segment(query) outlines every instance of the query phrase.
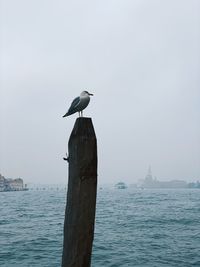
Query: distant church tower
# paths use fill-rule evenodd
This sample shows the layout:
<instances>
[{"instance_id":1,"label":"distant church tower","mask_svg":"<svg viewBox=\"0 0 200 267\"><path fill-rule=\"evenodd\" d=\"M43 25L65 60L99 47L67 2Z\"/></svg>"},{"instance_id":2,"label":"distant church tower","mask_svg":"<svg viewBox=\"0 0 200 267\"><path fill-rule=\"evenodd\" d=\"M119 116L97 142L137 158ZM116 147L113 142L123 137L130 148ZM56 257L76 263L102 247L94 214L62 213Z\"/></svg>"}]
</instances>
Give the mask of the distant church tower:
<instances>
[{"instance_id":1,"label":"distant church tower","mask_svg":"<svg viewBox=\"0 0 200 267\"><path fill-rule=\"evenodd\" d=\"M153 181L152 173L151 168L151 166L149 166L147 174L145 178L145 180L150 182Z\"/></svg>"}]
</instances>

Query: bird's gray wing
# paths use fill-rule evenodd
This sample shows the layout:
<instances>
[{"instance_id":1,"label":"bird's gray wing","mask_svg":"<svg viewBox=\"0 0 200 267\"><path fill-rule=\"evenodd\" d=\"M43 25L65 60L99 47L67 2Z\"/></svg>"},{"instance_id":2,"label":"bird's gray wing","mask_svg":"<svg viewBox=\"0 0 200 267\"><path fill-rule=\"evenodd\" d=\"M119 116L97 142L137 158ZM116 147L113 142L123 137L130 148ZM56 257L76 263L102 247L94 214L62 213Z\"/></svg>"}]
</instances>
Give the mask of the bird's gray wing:
<instances>
[{"instance_id":1,"label":"bird's gray wing","mask_svg":"<svg viewBox=\"0 0 200 267\"><path fill-rule=\"evenodd\" d=\"M70 112L75 109L77 105L78 105L80 101L80 97L76 97L73 101L68 111L69 112Z\"/></svg>"},{"instance_id":2,"label":"bird's gray wing","mask_svg":"<svg viewBox=\"0 0 200 267\"><path fill-rule=\"evenodd\" d=\"M80 97L76 97L73 101L68 111L63 117L69 116L70 115L76 112L76 108L79 103L80 103Z\"/></svg>"}]
</instances>

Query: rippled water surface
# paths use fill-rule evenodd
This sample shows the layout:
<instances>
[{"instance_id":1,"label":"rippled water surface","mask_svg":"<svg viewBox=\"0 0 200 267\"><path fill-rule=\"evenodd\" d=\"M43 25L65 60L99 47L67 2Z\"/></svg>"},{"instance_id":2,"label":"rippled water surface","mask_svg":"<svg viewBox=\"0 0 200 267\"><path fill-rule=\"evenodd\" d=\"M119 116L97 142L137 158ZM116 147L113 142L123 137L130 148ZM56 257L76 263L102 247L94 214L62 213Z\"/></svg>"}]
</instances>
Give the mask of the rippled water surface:
<instances>
[{"instance_id":1,"label":"rippled water surface","mask_svg":"<svg viewBox=\"0 0 200 267\"><path fill-rule=\"evenodd\" d=\"M129 189L125 190L103 189L98 191L97 211L96 216L95 236L93 246L92 267L124 267L128 266L147 267L153 267L172 266L181 267L200 266L200 190L137 190ZM29 191L25 192L10 192L0 193L0 267L30 267L34 266L41 267L57 267L61 266L64 215L66 195L66 191Z\"/></svg>"}]
</instances>

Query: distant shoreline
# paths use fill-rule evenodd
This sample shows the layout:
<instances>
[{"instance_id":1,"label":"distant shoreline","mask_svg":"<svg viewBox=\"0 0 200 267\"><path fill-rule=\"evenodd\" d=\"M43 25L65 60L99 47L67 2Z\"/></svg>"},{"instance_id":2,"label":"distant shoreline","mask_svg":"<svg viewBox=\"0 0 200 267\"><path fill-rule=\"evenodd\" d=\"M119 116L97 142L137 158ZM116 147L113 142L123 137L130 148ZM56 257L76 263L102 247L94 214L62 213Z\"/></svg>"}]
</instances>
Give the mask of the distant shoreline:
<instances>
[{"instance_id":1,"label":"distant shoreline","mask_svg":"<svg viewBox=\"0 0 200 267\"><path fill-rule=\"evenodd\" d=\"M25 189L15 190L4 190L0 191L0 193L5 192L14 192L25 191L29 191L29 189L27 188L23 188Z\"/></svg>"}]
</instances>

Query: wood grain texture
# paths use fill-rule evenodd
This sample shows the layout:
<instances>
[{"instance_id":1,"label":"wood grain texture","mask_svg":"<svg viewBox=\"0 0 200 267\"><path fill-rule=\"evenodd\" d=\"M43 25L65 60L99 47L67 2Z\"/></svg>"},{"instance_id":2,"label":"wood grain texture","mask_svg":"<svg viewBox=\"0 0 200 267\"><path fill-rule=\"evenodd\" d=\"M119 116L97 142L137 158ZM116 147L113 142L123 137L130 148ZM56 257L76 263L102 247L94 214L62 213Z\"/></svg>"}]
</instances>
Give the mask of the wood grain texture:
<instances>
[{"instance_id":1,"label":"wood grain texture","mask_svg":"<svg viewBox=\"0 0 200 267\"><path fill-rule=\"evenodd\" d=\"M97 142L91 118L78 118L75 123L73 130L70 137L68 146L69 154L69 174L67 198L64 227L64 239L63 248L62 267L90 267L92 247L94 232L96 202L97 182Z\"/></svg>"}]
</instances>

